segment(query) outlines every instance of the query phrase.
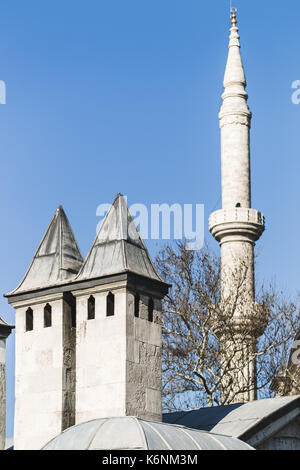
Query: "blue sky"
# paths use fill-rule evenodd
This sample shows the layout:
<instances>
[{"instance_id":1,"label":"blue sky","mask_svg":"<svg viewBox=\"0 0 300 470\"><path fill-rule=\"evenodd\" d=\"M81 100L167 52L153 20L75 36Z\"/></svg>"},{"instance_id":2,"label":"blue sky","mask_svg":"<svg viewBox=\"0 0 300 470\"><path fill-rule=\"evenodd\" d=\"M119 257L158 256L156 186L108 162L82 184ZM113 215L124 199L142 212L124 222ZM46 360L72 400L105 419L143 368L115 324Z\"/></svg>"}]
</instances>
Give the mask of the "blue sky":
<instances>
[{"instance_id":1,"label":"blue sky","mask_svg":"<svg viewBox=\"0 0 300 470\"><path fill-rule=\"evenodd\" d=\"M57 206L64 206L84 256L92 243L97 225L96 208L100 203L111 202L118 191L128 195L128 203L204 203L206 219L212 210L220 207L220 157L218 119L229 32L229 0L150 0L50 0L3 0L1 4L0 27L0 77L7 85L7 105L0 105L1 166L0 179L0 205L2 220L0 255L0 285L3 293L12 290L23 276ZM298 236L300 230L299 209L299 179L300 169L299 146L300 106L291 104L292 82L300 79L299 58L299 1L292 0L284 2L236 0L241 37L242 53L248 81L249 104L253 113L252 140L252 207L263 210L268 227L259 244L258 278L273 279L291 295L298 294L300 255ZM7 435L13 434L13 336L8 341L8 420ZM13 311L4 298L0 300L0 315L13 323ZM160 243L151 241L148 246L153 256ZM206 240L217 247L207 231Z\"/></svg>"}]
</instances>

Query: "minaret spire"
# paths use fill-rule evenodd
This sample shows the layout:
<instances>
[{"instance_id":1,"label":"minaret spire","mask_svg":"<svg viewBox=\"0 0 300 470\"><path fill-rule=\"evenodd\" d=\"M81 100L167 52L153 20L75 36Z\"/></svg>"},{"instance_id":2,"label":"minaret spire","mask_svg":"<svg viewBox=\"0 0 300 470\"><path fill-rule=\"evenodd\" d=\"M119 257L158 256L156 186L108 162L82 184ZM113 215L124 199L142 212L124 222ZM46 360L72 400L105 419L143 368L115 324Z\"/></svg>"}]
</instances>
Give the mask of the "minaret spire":
<instances>
[{"instance_id":1,"label":"minaret spire","mask_svg":"<svg viewBox=\"0 0 300 470\"><path fill-rule=\"evenodd\" d=\"M224 388L228 394L228 385L231 384L232 393L228 400L235 401L248 401L256 398L256 373L255 360L256 340L262 334L264 326L264 319L259 305L255 304L254 271L254 247L264 230L264 217L261 212L251 208L250 147L250 131L252 115L247 104L246 79L240 51L240 41L239 30L237 26L237 9L231 9L231 23L228 56L224 79L224 92L222 96L222 104L219 115L221 138L222 196L222 209L215 212L210 216L210 231L219 243L221 248L221 254L222 274L221 279L223 310L221 321L223 325L220 329L220 341L224 346L223 350L234 356L234 350L238 351L235 359L230 360L232 369L235 363L236 370L224 383ZM241 289L242 277L244 283Z\"/></svg>"},{"instance_id":2,"label":"minaret spire","mask_svg":"<svg viewBox=\"0 0 300 470\"><path fill-rule=\"evenodd\" d=\"M251 207L250 154L250 131L252 115L247 104L246 79L240 51L239 30L237 26L236 9L231 9L231 20L232 26L230 31L228 56L224 78L224 92L222 96L222 104L219 116L221 132L222 146L222 189L223 207L234 207L237 203L244 207ZM232 172L232 164L224 162L228 159L232 161L235 160L239 165L239 171ZM241 171L242 173L243 181L241 181ZM238 126L244 127L238 130Z\"/></svg>"},{"instance_id":3,"label":"minaret spire","mask_svg":"<svg viewBox=\"0 0 300 470\"><path fill-rule=\"evenodd\" d=\"M237 26L237 22L236 15L237 9L231 11L231 22L232 26L230 30L229 45L229 51L227 64L225 73L224 82L224 87L225 89L231 85L241 85L244 89L246 86L246 82L245 75L240 53L240 41L239 30Z\"/></svg>"}]
</instances>

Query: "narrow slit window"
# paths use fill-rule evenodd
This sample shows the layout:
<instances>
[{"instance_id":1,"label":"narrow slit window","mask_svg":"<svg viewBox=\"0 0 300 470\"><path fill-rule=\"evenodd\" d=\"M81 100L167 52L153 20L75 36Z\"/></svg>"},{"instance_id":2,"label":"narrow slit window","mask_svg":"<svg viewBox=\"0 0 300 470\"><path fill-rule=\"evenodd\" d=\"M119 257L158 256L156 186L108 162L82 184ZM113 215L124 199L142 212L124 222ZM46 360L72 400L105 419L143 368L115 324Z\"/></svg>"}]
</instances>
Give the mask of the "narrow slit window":
<instances>
[{"instance_id":1,"label":"narrow slit window","mask_svg":"<svg viewBox=\"0 0 300 470\"><path fill-rule=\"evenodd\" d=\"M115 300L115 296L110 292L107 296L107 317L112 316L114 316L114 310L115 304L114 306Z\"/></svg>"},{"instance_id":2,"label":"narrow slit window","mask_svg":"<svg viewBox=\"0 0 300 470\"><path fill-rule=\"evenodd\" d=\"M26 312L26 332L28 331L32 331L33 329L33 310L30 308L28 308Z\"/></svg>"},{"instance_id":3,"label":"narrow slit window","mask_svg":"<svg viewBox=\"0 0 300 470\"><path fill-rule=\"evenodd\" d=\"M92 296L90 296L88 300L88 320L92 320L95 319L95 298Z\"/></svg>"},{"instance_id":4,"label":"narrow slit window","mask_svg":"<svg viewBox=\"0 0 300 470\"><path fill-rule=\"evenodd\" d=\"M52 326L52 309L51 305L47 304L46 305L44 308L44 327L47 328Z\"/></svg>"},{"instance_id":5,"label":"narrow slit window","mask_svg":"<svg viewBox=\"0 0 300 470\"><path fill-rule=\"evenodd\" d=\"M137 318L139 318L140 300L140 295L138 294L135 295L134 312L134 316Z\"/></svg>"},{"instance_id":6,"label":"narrow slit window","mask_svg":"<svg viewBox=\"0 0 300 470\"><path fill-rule=\"evenodd\" d=\"M150 298L148 304L148 318L149 322L153 322L153 315L154 307L154 303L152 298Z\"/></svg>"}]
</instances>

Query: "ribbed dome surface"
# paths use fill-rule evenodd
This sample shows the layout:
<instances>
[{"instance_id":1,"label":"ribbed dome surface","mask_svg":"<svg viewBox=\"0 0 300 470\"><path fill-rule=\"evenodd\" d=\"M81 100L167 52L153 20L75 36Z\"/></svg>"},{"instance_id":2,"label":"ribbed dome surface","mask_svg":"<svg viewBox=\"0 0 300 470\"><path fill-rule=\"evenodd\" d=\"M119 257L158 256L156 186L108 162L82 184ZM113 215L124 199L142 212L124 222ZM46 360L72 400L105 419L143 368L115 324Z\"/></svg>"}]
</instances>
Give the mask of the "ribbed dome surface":
<instances>
[{"instance_id":1,"label":"ribbed dome surface","mask_svg":"<svg viewBox=\"0 0 300 470\"><path fill-rule=\"evenodd\" d=\"M248 450L252 448L245 443L235 438L192 429L181 426L174 425L157 422L150 422L134 417L122 417L118 418L113 418L97 419L74 426L68 429L49 442L42 450Z\"/></svg>"}]
</instances>

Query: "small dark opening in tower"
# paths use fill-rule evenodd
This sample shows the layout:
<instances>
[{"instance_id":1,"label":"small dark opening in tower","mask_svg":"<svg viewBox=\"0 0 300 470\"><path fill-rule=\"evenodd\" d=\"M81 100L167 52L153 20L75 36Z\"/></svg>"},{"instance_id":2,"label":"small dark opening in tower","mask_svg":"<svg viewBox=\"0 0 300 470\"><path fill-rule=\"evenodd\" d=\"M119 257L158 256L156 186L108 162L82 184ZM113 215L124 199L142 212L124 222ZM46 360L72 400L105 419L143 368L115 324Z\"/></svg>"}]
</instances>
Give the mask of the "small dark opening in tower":
<instances>
[{"instance_id":1,"label":"small dark opening in tower","mask_svg":"<svg viewBox=\"0 0 300 470\"><path fill-rule=\"evenodd\" d=\"M88 320L92 320L95 319L95 298L92 296L90 296L88 300Z\"/></svg>"},{"instance_id":2,"label":"small dark opening in tower","mask_svg":"<svg viewBox=\"0 0 300 470\"><path fill-rule=\"evenodd\" d=\"M107 296L107 317L112 316L114 316L114 305L115 297L110 291L109 294Z\"/></svg>"},{"instance_id":3,"label":"small dark opening in tower","mask_svg":"<svg viewBox=\"0 0 300 470\"><path fill-rule=\"evenodd\" d=\"M134 316L138 318L139 316L140 300L140 296L141 295L137 294L135 296L134 312Z\"/></svg>"},{"instance_id":4,"label":"small dark opening in tower","mask_svg":"<svg viewBox=\"0 0 300 470\"><path fill-rule=\"evenodd\" d=\"M241 206L241 203L237 203L235 207L238 208L242 207Z\"/></svg>"},{"instance_id":5,"label":"small dark opening in tower","mask_svg":"<svg viewBox=\"0 0 300 470\"><path fill-rule=\"evenodd\" d=\"M26 331L32 331L33 329L33 310L30 308L28 308L26 312Z\"/></svg>"},{"instance_id":6,"label":"small dark opening in tower","mask_svg":"<svg viewBox=\"0 0 300 470\"><path fill-rule=\"evenodd\" d=\"M148 320L151 322L153 322L153 315L154 307L154 303L152 298L150 298L148 304Z\"/></svg>"},{"instance_id":7,"label":"small dark opening in tower","mask_svg":"<svg viewBox=\"0 0 300 470\"><path fill-rule=\"evenodd\" d=\"M44 327L47 328L52 326L52 308L49 304L45 304L47 305L44 308Z\"/></svg>"}]
</instances>

